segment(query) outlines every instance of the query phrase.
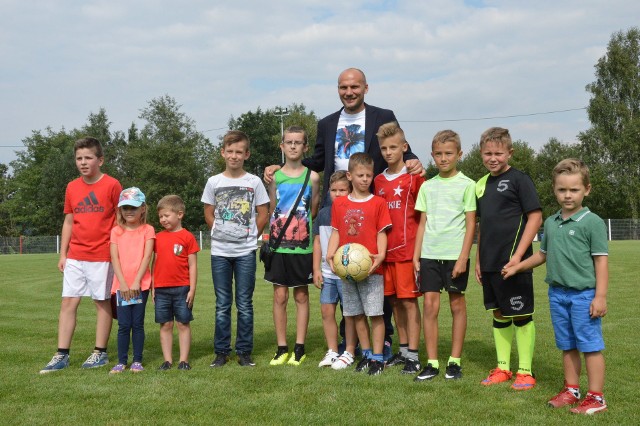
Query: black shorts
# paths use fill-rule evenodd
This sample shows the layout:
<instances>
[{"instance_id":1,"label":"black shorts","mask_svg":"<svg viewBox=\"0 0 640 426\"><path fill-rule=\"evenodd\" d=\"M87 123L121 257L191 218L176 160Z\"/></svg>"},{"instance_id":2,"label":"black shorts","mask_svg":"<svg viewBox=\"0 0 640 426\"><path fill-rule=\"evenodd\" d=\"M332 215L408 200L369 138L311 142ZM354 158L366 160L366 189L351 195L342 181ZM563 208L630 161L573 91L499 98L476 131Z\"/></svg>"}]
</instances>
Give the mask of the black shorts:
<instances>
[{"instance_id":1,"label":"black shorts","mask_svg":"<svg viewBox=\"0 0 640 426\"><path fill-rule=\"evenodd\" d=\"M279 253L275 252L273 257L271 267L269 271L265 271L264 279L270 283L290 287L306 286L313 283L313 254L297 254Z\"/></svg>"},{"instance_id":2,"label":"black shorts","mask_svg":"<svg viewBox=\"0 0 640 426\"><path fill-rule=\"evenodd\" d=\"M450 293L458 293L463 294L466 290L468 281L470 261L467 261L467 265L466 272L453 279L452 272L456 262L455 260L437 260L420 258L420 291L424 293L429 292L440 292L444 290Z\"/></svg>"},{"instance_id":3,"label":"black shorts","mask_svg":"<svg viewBox=\"0 0 640 426\"><path fill-rule=\"evenodd\" d=\"M511 317L525 315L533 315L534 309L533 276L531 272L519 273L505 280L502 276L500 272L482 272L482 278L484 302L486 310L495 310L499 309L504 317Z\"/></svg>"}]
</instances>

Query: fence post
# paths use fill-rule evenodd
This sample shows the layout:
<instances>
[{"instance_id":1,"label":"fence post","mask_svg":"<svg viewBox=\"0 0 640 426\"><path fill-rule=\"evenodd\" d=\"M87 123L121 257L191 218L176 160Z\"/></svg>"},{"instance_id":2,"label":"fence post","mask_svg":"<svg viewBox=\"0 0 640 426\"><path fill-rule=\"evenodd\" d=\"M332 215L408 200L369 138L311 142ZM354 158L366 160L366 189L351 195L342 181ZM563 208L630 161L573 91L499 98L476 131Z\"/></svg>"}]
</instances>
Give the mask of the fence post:
<instances>
[{"instance_id":1,"label":"fence post","mask_svg":"<svg viewBox=\"0 0 640 426\"><path fill-rule=\"evenodd\" d=\"M612 237L611 224L611 219L608 219L608 240L611 241L612 241Z\"/></svg>"},{"instance_id":2,"label":"fence post","mask_svg":"<svg viewBox=\"0 0 640 426\"><path fill-rule=\"evenodd\" d=\"M23 254L23 237L24 236L20 235L19 242L19 254Z\"/></svg>"},{"instance_id":3,"label":"fence post","mask_svg":"<svg viewBox=\"0 0 640 426\"><path fill-rule=\"evenodd\" d=\"M202 243L203 241L202 239L203 237L201 229L199 232L199 245L202 250Z\"/></svg>"}]
</instances>

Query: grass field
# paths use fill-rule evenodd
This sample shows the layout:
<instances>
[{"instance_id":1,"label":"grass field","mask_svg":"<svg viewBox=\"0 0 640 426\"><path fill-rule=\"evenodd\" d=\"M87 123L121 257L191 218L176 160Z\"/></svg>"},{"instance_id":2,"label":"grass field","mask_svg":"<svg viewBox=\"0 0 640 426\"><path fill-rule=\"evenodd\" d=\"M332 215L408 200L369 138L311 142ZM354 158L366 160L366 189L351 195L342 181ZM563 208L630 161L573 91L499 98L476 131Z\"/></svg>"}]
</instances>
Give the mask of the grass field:
<instances>
[{"instance_id":1,"label":"grass field","mask_svg":"<svg viewBox=\"0 0 640 426\"><path fill-rule=\"evenodd\" d=\"M299 367L271 367L267 364L275 349L275 337L271 316L272 289L262 279L258 280L255 295L255 368L242 368L234 361L221 369L209 369L213 354L214 300L207 249L200 253L198 290L195 304L191 355L192 371L157 372L156 368L162 362L157 325L153 322L153 305L148 305L146 324L145 372L135 375L128 372L114 376L107 374L110 367L86 371L79 368L94 344L95 313L92 301L84 300L80 307L78 323L72 346L71 368L44 376L37 373L49 360L56 348L56 335L62 276L56 271L56 255L0 255L0 319L2 326L0 337L0 363L2 374L0 385L0 423L7 424L377 424L579 424L587 423L640 424L640 412L637 395L640 327L638 303L633 301L640 290L640 241L621 241L610 244L610 265L609 312L604 323L607 370L606 394L610 411L590 419L546 407L546 401L560 389L563 377L560 353L555 347L549 316L543 266L536 271L536 320L537 336L534 368L538 381L536 388L527 392L512 391L506 384L484 389L479 383L495 365L490 315L483 310L480 287L474 281L470 282L467 300L469 324L463 357L463 380L447 383L441 375L429 383L416 383L393 367L376 377L316 367L325 350L319 307L319 291L310 287L312 311L307 343L307 360ZM442 366L449 352L450 316L446 299L440 314L441 333L440 360ZM292 347L294 336L293 303L290 299L289 341ZM109 347L112 366L116 358L115 322ZM512 370L518 366L515 352L512 356ZM424 346L420 346L421 359L425 361ZM586 391L586 378L583 373L582 386Z\"/></svg>"}]
</instances>

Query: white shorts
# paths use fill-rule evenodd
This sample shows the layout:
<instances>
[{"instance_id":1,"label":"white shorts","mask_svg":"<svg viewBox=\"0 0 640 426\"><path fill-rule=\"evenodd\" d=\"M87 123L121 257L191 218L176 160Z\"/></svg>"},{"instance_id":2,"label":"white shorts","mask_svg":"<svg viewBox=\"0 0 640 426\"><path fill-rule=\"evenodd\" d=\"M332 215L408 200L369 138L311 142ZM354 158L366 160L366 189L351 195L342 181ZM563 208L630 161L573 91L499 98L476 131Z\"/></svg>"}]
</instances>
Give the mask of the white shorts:
<instances>
[{"instance_id":1,"label":"white shorts","mask_svg":"<svg viewBox=\"0 0 640 426\"><path fill-rule=\"evenodd\" d=\"M113 278L113 269L110 262L102 262L80 261L67 258L63 274L63 286L62 297L78 297L89 296L94 300L109 300L111 296L111 289Z\"/></svg>"}]
</instances>

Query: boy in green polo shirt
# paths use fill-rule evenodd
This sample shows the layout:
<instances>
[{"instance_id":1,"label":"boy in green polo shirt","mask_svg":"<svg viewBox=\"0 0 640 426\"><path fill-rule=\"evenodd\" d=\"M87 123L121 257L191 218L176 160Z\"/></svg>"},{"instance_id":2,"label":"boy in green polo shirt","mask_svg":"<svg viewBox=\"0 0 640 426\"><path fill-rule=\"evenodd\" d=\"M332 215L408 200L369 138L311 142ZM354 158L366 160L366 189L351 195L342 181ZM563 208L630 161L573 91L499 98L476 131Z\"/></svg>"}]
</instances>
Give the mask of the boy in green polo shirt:
<instances>
[{"instance_id":1,"label":"boy in green polo shirt","mask_svg":"<svg viewBox=\"0 0 640 426\"><path fill-rule=\"evenodd\" d=\"M604 343L602 336L601 318L607 314L606 296L608 284L608 247L606 227L602 219L581 204L591 190L588 167L581 161L574 159L564 159L553 169L553 180L554 192L562 210L547 219L544 224L544 234L539 251L524 261L503 269L502 275L506 278L516 273L538 266L547 261L547 275L545 280L549 285L550 310L557 347L563 351L565 382L563 390L547 403L552 407L557 408L577 404L580 398L579 379L581 368L580 351L584 354L589 388L585 398L570 412L578 414L591 414L606 411L607 406L603 395L605 364L603 355Z\"/></svg>"}]
</instances>

